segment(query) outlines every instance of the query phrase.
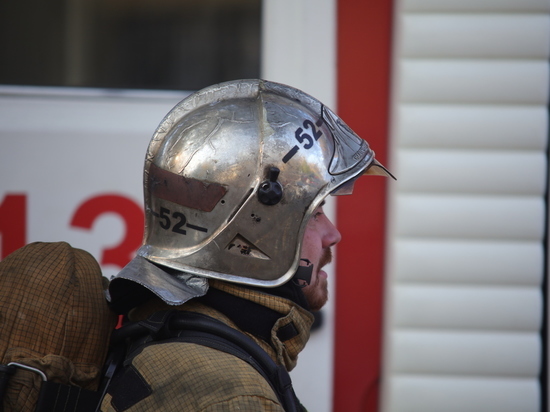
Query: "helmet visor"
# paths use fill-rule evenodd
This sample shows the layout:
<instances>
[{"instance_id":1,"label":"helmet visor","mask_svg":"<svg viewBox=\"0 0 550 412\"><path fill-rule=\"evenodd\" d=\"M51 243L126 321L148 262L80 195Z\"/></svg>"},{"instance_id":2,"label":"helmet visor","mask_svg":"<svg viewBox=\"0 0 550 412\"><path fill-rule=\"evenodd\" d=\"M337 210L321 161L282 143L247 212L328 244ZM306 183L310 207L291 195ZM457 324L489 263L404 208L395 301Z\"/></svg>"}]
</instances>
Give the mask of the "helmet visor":
<instances>
[{"instance_id":1,"label":"helmet visor","mask_svg":"<svg viewBox=\"0 0 550 412\"><path fill-rule=\"evenodd\" d=\"M334 196L347 195L352 195L355 183L358 177L366 175L391 177L392 179L396 180L395 176L384 166L375 159L367 169L361 175L356 178L346 182L330 193Z\"/></svg>"}]
</instances>

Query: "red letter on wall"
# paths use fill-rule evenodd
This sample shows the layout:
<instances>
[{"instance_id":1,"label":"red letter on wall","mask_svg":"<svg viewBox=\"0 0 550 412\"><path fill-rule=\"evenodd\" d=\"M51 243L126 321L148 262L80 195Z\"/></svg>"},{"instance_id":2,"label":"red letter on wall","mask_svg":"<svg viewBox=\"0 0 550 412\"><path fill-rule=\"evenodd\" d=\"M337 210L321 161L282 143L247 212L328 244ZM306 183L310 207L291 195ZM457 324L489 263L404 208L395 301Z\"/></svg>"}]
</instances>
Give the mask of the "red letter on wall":
<instances>
[{"instance_id":1,"label":"red letter on wall","mask_svg":"<svg viewBox=\"0 0 550 412\"><path fill-rule=\"evenodd\" d=\"M26 244L26 237L27 227L26 222L27 208L26 195L22 194L7 194L0 205L0 238L1 242L0 259L4 258L8 255Z\"/></svg>"}]
</instances>

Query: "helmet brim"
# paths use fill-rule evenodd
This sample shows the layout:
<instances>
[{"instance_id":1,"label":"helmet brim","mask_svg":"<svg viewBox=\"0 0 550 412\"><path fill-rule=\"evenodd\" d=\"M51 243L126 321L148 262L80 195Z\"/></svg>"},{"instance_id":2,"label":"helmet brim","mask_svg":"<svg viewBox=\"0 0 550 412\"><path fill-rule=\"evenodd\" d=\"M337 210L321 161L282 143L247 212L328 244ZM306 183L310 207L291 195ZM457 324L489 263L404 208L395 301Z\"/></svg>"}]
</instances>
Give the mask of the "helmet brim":
<instances>
[{"instance_id":1,"label":"helmet brim","mask_svg":"<svg viewBox=\"0 0 550 412\"><path fill-rule=\"evenodd\" d=\"M362 175L384 176L389 177L395 180L397 180L395 176L383 165L375 159L373 161L365 171Z\"/></svg>"},{"instance_id":2,"label":"helmet brim","mask_svg":"<svg viewBox=\"0 0 550 412\"><path fill-rule=\"evenodd\" d=\"M364 172L355 178L343 184L331 193L332 196L350 195L353 193L354 186L356 181L359 177L368 175L371 176L382 176L389 177L396 180L395 176L384 166L379 162L375 158Z\"/></svg>"}]
</instances>

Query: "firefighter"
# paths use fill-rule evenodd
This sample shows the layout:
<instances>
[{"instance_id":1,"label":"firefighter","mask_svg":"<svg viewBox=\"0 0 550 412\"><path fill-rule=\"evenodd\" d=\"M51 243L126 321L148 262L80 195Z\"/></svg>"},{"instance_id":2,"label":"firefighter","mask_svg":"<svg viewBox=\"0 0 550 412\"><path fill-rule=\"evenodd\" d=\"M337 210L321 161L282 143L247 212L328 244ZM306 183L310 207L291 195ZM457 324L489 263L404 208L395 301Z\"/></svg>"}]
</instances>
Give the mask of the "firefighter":
<instances>
[{"instance_id":1,"label":"firefighter","mask_svg":"<svg viewBox=\"0 0 550 412\"><path fill-rule=\"evenodd\" d=\"M144 168L145 228L143 244L134 259L112 280L109 291L112 307L134 321L144 321L153 326L174 313L185 313L215 320L250 340L278 367L288 372L295 367L298 355L308 340L314 312L322 308L328 297L328 278L322 267L331 261L331 250L342 238L322 208L328 195L351 195L355 180L364 175L392 176L375 158L374 152L332 111L313 97L292 87L262 80L240 80L215 85L190 95L171 110L159 125L148 147ZM181 335L164 326L164 339L131 346L125 368L116 376L102 405L102 411L268 411L299 410L303 408L295 396L289 403L281 399L281 389L251 363L229 351L179 339Z\"/></svg>"}]
</instances>

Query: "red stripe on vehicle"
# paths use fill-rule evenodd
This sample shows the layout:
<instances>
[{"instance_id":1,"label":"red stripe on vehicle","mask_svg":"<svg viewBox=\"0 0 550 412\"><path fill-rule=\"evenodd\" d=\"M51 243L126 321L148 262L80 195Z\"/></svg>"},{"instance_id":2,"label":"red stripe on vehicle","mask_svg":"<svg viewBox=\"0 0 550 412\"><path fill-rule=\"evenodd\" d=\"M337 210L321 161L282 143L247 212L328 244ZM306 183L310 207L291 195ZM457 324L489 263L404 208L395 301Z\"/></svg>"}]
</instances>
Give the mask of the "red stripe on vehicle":
<instances>
[{"instance_id":1,"label":"red stripe on vehicle","mask_svg":"<svg viewBox=\"0 0 550 412\"><path fill-rule=\"evenodd\" d=\"M382 347L382 331L386 202L386 185L391 182L386 178L374 176L358 179L353 196L339 196L337 206L337 225L344 238L338 246L337 265L334 377L333 411L377 411L378 405ZM338 0L338 55L338 113L347 124L370 144L380 162L386 164L388 149L391 56L392 2L388 0Z\"/></svg>"}]
</instances>

